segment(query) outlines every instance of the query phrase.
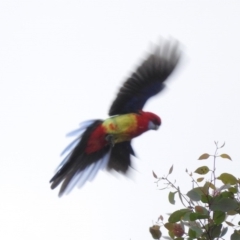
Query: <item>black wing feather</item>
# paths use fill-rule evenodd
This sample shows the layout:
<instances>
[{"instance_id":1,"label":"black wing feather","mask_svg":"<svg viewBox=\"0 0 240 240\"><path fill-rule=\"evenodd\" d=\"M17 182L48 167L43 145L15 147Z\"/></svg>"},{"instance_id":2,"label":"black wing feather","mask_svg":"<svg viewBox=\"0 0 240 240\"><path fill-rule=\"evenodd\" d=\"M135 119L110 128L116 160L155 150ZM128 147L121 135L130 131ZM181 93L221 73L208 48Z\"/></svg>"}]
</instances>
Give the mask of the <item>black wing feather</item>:
<instances>
[{"instance_id":1,"label":"black wing feather","mask_svg":"<svg viewBox=\"0 0 240 240\"><path fill-rule=\"evenodd\" d=\"M109 151L110 147L108 146L96 152L90 154L86 154L85 152L87 141L88 140L90 135L97 126L103 122L100 120L96 120L89 126L83 134L80 141L70 154L67 160L60 168L52 178L49 183L52 183L51 188L53 189L57 187L62 181L61 190L60 188L59 196L61 196L66 190L69 184L76 174L80 173L85 170L88 166L98 161Z\"/></svg>"},{"instance_id":2,"label":"black wing feather","mask_svg":"<svg viewBox=\"0 0 240 240\"><path fill-rule=\"evenodd\" d=\"M87 128L81 137L81 139L66 159L60 164L60 168L52 178L50 181L52 189L56 188L61 183L59 194L60 197L65 193L70 192L71 188L78 184L83 185L87 180L91 180L91 175L96 169L96 173L101 167L94 169L94 167L90 168L87 170L90 165L95 164L99 161L103 161L104 156L109 152L110 154L107 158L107 167L109 170L113 169L119 172L126 173L128 169L131 165L131 155L135 156L134 152L131 145L131 141L123 142L115 144L110 150L110 146L107 146L100 150L90 154L85 153L86 145L89 137L95 128L99 126L103 122L100 120L96 120ZM86 173L85 177L81 178L85 172Z\"/></svg>"},{"instance_id":3,"label":"black wing feather","mask_svg":"<svg viewBox=\"0 0 240 240\"><path fill-rule=\"evenodd\" d=\"M172 42L168 41L170 42L166 42L159 47L155 49L154 53L148 56L146 60L142 63L132 75L128 78L120 89L115 100L110 108L109 113L110 116L129 113L137 112L142 109L147 100L161 91L164 87L164 82L172 72L176 66L180 58L180 54L177 42Z\"/></svg>"},{"instance_id":4,"label":"black wing feather","mask_svg":"<svg viewBox=\"0 0 240 240\"><path fill-rule=\"evenodd\" d=\"M117 143L111 150L110 159L108 165L108 167L109 169L113 169L119 172L126 173L128 169L131 165L131 155L135 156L135 154L133 150L131 145L131 141L127 141L125 142Z\"/></svg>"}]
</instances>

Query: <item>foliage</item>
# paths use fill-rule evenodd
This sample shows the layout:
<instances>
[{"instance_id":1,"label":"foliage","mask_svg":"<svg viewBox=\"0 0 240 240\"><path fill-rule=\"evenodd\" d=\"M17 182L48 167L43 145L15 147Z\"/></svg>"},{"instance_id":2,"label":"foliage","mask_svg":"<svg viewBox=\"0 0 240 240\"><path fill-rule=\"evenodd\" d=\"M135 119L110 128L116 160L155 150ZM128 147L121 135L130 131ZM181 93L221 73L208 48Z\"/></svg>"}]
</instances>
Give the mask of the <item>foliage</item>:
<instances>
[{"instance_id":1,"label":"foliage","mask_svg":"<svg viewBox=\"0 0 240 240\"><path fill-rule=\"evenodd\" d=\"M169 180L169 176L173 171L173 165L170 169L166 177L158 177L156 173L152 172L157 184L163 180L165 187L159 190L172 188L173 190L169 192L168 199L171 204L175 204L175 197L178 196L184 208L172 212L166 222L161 214L158 220L150 229L153 239L161 239L159 238L181 240L186 239L191 240L195 239L200 240L210 240L223 239L229 228L232 232L231 236L231 240L240 240L240 221L235 224L236 220L240 213L240 179L229 173L223 173L216 177L216 162L217 158L222 158L228 160L232 160L228 154L218 154L219 149L223 148L225 144L219 147L217 142L215 142L216 149L213 155L206 153L202 154L197 160L207 160L213 157L213 168L211 169L207 166L202 166L196 169L193 174L186 169L186 172L191 179L193 186L185 195L175 183ZM162 236L161 229L166 229L169 236ZM200 177L193 177L194 174L200 175ZM217 187L217 183L221 182L221 186ZM228 220L231 216L234 219Z\"/></svg>"}]
</instances>

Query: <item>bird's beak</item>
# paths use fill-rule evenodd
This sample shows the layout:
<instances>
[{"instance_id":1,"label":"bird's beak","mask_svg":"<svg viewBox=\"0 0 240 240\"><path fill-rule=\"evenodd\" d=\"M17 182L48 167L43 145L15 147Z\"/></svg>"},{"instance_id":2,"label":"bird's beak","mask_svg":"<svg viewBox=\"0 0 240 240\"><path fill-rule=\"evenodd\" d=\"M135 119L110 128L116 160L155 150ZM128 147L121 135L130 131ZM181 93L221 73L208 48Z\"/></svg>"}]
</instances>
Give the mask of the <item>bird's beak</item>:
<instances>
[{"instance_id":1,"label":"bird's beak","mask_svg":"<svg viewBox=\"0 0 240 240\"><path fill-rule=\"evenodd\" d=\"M148 129L151 130L158 130L159 126L160 125L154 124L151 120L148 125Z\"/></svg>"}]
</instances>

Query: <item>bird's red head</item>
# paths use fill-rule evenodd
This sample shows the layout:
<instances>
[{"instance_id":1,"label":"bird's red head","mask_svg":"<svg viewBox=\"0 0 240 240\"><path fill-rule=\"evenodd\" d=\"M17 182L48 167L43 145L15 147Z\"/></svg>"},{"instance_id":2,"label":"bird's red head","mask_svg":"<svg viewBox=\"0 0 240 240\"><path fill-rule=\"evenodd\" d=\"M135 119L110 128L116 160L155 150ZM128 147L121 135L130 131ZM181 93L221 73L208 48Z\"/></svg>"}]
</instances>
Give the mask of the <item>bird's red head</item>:
<instances>
[{"instance_id":1,"label":"bird's red head","mask_svg":"<svg viewBox=\"0 0 240 240\"><path fill-rule=\"evenodd\" d=\"M147 122L147 130L157 130L161 124L161 121L160 117L153 113L149 112L144 112L142 111L141 110L140 115L144 117L145 121L146 124Z\"/></svg>"}]
</instances>

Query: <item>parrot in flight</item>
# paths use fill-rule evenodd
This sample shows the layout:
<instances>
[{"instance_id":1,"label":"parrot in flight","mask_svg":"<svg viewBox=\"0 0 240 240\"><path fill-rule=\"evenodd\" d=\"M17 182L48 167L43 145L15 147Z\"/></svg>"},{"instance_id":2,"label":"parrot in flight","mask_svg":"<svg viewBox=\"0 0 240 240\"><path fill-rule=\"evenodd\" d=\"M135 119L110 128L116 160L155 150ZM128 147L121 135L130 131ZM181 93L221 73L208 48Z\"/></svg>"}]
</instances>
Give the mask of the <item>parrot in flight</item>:
<instances>
[{"instance_id":1,"label":"parrot in flight","mask_svg":"<svg viewBox=\"0 0 240 240\"><path fill-rule=\"evenodd\" d=\"M140 135L149 130L157 130L161 124L161 118L154 113L142 111L142 109L149 98L159 93L164 89L166 80L173 71L178 63L180 58L180 52L178 42L174 40L165 40L154 49L123 84L111 106L109 112L109 118L105 120L93 120L84 122L79 129L67 134L70 135L79 134L78 138L73 142L63 151L62 155L67 155L57 169L55 174L50 181L52 190L61 184L59 196L70 192L74 186L83 186L86 181L91 181L100 169L115 170L119 172L126 173L131 164L131 155L135 156L131 143L132 139Z\"/></svg>"}]
</instances>

